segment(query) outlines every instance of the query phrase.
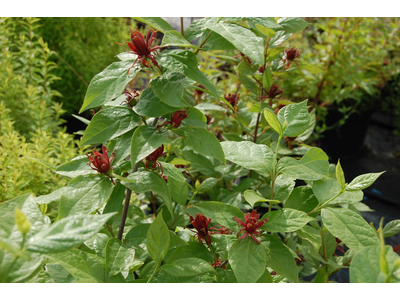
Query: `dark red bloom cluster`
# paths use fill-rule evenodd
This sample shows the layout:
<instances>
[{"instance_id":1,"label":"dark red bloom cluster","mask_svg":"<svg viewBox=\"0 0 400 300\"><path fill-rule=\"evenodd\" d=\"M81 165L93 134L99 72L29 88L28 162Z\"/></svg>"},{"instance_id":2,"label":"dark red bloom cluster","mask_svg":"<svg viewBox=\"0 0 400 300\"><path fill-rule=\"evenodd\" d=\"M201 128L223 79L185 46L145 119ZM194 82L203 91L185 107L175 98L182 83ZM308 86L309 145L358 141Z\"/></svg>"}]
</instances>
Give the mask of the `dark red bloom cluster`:
<instances>
[{"instance_id":1,"label":"dark red bloom cluster","mask_svg":"<svg viewBox=\"0 0 400 300\"><path fill-rule=\"evenodd\" d=\"M202 96L205 92L201 90L195 89L194 92L194 96L196 99L196 103L199 104ZM203 85L199 84L196 86L202 89L206 89Z\"/></svg>"},{"instance_id":2,"label":"dark red bloom cluster","mask_svg":"<svg viewBox=\"0 0 400 300\"><path fill-rule=\"evenodd\" d=\"M249 213L248 212L245 216L245 222L244 222L237 217L233 217L233 219L237 222L239 226L243 226L237 234L238 235L239 239L243 239L247 237L250 234L251 237L255 243L259 244L260 242L256 239L254 235L260 236L259 235L261 232L257 230L268 221L268 218L260 221L258 221L260 216L254 209L251 214ZM239 238L239 235L242 231L244 232Z\"/></svg>"},{"instance_id":3,"label":"dark red bloom cluster","mask_svg":"<svg viewBox=\"0 0 400 300\"><path fill-rule=\"evenodd\" d=\"M273 86L272 84L268 91L268 96L271 100L272 99L283 93L283 89L282 91L277 84L273 84Z\"/></svg>"},{"instance_id":4,"label":"dark red bloom cluster","mask_svg":"<svg viewBox=\"0 0 400 300\"><path fill-rule=\"evenodd\" d=\"M225 93L224 97L226 101L228 101L235 110L236 112L237 110L237 104L239 100L239 95L241 94L232 94L232 95L230 94L226 95Z\"/></svg>"},{"instance_id":5,"label":"dark red bloom cluster","mask_svg":"<svg viewBox=\"0 0 400 300\"><path fill-rule=\"evenodd\" d=\"M112 157L108 157L107 150L106 146L102 145L102 154L95 150L90 154L86 153L87 156L89 160L88 164L92 169L97 171L100 174L104 174L108 175L111 179L114 184L113 180L108 174L111 167L112 162L115 156L116 151L115 149L111 156Z\"/></svg>"},{"instance_id":6,"label":"dark red bloom cluster","mask_svg":"<svg viewBox=\"0 0 400 300\"><path fill-rule=\"evenodd\" d=\"M232 231L225 227L221 225L221 226L215 229L218 231L212 233L216 234L228 234L226 235L232 234Z\"/></svg>"},{"instance_id":7,"label":"dark red bloom cluster","mask_svg":"<svg viewBox=\"0 0 400 300\"><path fill-rule=\"evenodd\" d=\"M156 67L158 64L156 61L152 52L160 48L160 46L151 47L151 45L156 38L156 31L153 29L149 29L146 36L146 40L136 27L135 32L130 29L131 35L131 42L125 42L132 51L125 50L129 53L135 54L138 56L132 65L131 69L135 64L138 59L144 67L151 67L146 60L148 57ZM124 45L117 43L122 46ZM129 74L129 69L128 72Z\"/></svg>"},{"instance_id":8,"label":"dark red bloom cluster","mask_svg":"<svg viewBox=\"0 0 400 300\"><path fill-rule=\"evenodd\" d=\"M284 52L286 56L287 57L283 59L285 65L286 61L290 61L289 62L286 67L289 68L291 64L291 62L296 62L294 63L298 64L298 62L294 60L301 56L302 51L298 49L294 48L289 48L291 49L285 49Z\"/></svg>"},{"instance_id":9,"label":"dark red bloom cluster","mask_svg":"<svg viewBox=\"0 0 400 300\"><path fill-rule=\"evenodd\" d=\"M211 239L210 235L212 232L208 230L214 228L208 228L209 225L211 221L211 217L207 219L203 214L196 213L195 218L188 214L191 223L196 230L197 231L195 237L197 234L199 242L203 244L203 239L205 240L208 245L211 245Z\"/></svg>"},{"instance_id":10,"label":"dark red bloom cluster","mask_svg":"<svg viewBox=\"0 0 400 300\"><path fill-rule=\"evenodd\" d=\"M187 110L184 110L180 111L176 111L173 116L172 115L171 122L172 128L178 128L181 124L184 119L187 118L188 115Z\"/></svg>"},{"instance_id":11,"label":"dark red bloom cluster","mask_svg":"<svg viewBox=\"0 0 400 300\"><path fill-rule=\"evenodd\" d=\"M213 268L217 268L221 266L222 262L221 258L218 258L215 264L213 261L212 266ZM225 264L222 268L222 269L226 269L226 265Z\"/></svg>"},{"instance_id":12,"label":"dark red bloom cluster","mask_svg":"<svg viewBox=\"0 0 400 300\"><path fill-rule=\"evenodd\" d=\"M258 68L258 72L263 73L264 73L265 69L264 65L262 65Z\"/></svg>"},{"instance_id":13,"label":"dark red bloom cluster","mask_svg":"<svg viewBox=\"0 0 400 300\"><path fill-rule=\"evenodd\" d=\"M131 94L129 91L124 91L124 93L126 97L126 101L125 101L122 103L126 102L130 107L134 106L137 102L136 98L140 95L139 94L135 89Z\"/></svg>"},{"instance_id":14,"label":"dark red bloom cluster","mask_svg":"<svg viewBox=\"0 0 400 300\"><path fill-rule=\"evenodd\" d=\"M144 163L147 169L153 169L157 166L160 166L162 170L161 164L158 161L157 163L158 158L159 158L165 154L163 145L162 145L159 147L153 152L144 159Z\"/></svg>"}]
</instances>

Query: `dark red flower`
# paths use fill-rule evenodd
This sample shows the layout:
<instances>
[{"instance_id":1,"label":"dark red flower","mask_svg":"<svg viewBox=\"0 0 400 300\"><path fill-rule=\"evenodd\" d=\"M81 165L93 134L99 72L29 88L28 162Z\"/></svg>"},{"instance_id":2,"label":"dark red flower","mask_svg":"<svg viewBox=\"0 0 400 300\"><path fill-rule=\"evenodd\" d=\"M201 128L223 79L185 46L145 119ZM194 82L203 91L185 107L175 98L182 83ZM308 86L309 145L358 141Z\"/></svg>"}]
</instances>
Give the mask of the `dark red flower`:
<instances>
[{"instance_id":1,"label":"dark red flower","mask_svg":"<svg viewBox=\"0 0 400 300\"><path fill-rule=\"evenodd\" d=\"M237 104L239 100L239 95L241 94L231 94L233 95L229 94L227 95L225 94L224 96L225 100L229 102L234 109L237 110Z\"/></svg>"},{"instance_id":2,"label":"dark red flower","mask_svg":"<svg viewBox=\"0 0 400 300\"><path fill-rule=\"evenodd\" d=\"M138 59L144 67L151 67L146 60L146 57L150 59L154 65L158 67L158 64L155 59L153 54L151 54L154 50L160 49L160 46L151 47L151 45L156 38L157 31L153 29L149 29L146 36L146 40L136 27L135 32L130 29L131 35L131 42L125 42L132 51L125 50L129 53L135 54L138 56L135 60L131 67L132 68L135 64ZM119 45L123 45L118 43ZM128 72L129 74L129 69Z\"/></svg>"},{"instance_id":3,"label":"dark red flower","mask_svg":"<svg viewBox=\"0 0 400 300\"><path fill-rule=\"evenodd\" d=\"M287 68L289 68L291 63L292 62L296 62L294 63L298 64L297 61L294 60L299 57L301 57L300 56L302 52L301 50L294 48L292 48L284 50L285 55L286 53L286 58L282 60L286 63L286 61L289 61Z\"/></svg>"},{"instance_id":4,"label":"dark red flower","mask_svg":"<svg viewBox=\"0 0 400 300\"><path fill-rule=\"evenodd\" d=\"M264 65L262 65L258 68L258 72L263 73L264 73L265 69Z\"/></svg>"},{"instance_id":5,"label":"dark red flower","mask_svg":"<svg viewBox=\"0 0 400 300\"><path fill-rule=\"evenodd\" d=\"M299 258L295 258L296 265L300 265L301 262L305 262L306 261L303 255L302 255L298 252L296 250L296 253Z\"/></svg>"},{"instance_id":6,"label":"dark red flower","mask_svg":"<svg viewBox=\"0 0 400 300\"><path fill-rule=\"evenodd\" d=\"M222 262L221 258L218 258L216 262L216 265L213 261L212 263L212 267L217 268L221 266ZM226 265L225 264L222 268L222 269L226 269Z\"/></svg>"},{"instance_id":7,"label":"dark red flower","mask_svg":"<svg viewBox=\"0 0 400 300\"><path fill-rule=\"evenodd\" d=\"M283 90L279 89L279 86L277 84L273 84L273 86L272 84L268 91L268 98L272 99L283 93Z\"/></svg>"},{"instance_id":8,"label":"dark red flower","mask_svg":"<svg viewBox=\"0 0 400 300\"><path fill-rule=\"evenodd\" d=\"M125 103L126 103L131 107L135 105L136 105L137 101L136 99L139 95L139 93L135 90L131 93L128 91L124 91L124 93L126 97L126 101L124 101L120 104Z\"/></svg>"},{"instance_id":9,"label":"dark red flower","mask_svg":"<svg viewBox=\"0 0 400 300\"><path fill-rule=\"evenodd\" d=\"M199 104L202 96L205 92L201 90L195 89L194 92L194 97L197 98L196 103ZM203 85L199 84L196 86L202 89L206 89Z\"/></svg>"},{"instance_id":10,"label":"dark red flower","mask_svg":"<svg viewBox=\"0 0 400 300\"><path fill-rule=\"evenodd\" d=\"M203 239L205 239L206 243L211 246L211 239L210 234L213 232L209 231L208 227L211 221L211 217L207 219L203 214L196 213L195 218L188 214L191 223L196 230L197 231L195 237L197 234L199 242L203 244Z\"/></svg>"},{"instance_id":11,"label":"dark red flower","mask_svg":"<svg viewBox=\"0 0 400 300\"><path fill-rule=\"evenodd\" d=\"M144 163L147 169L153 169L157 166L160 166L162 171L161 163L157 162L158 158L159 158L165 154L163 145L162 145L158 148L144 159Z\"/></svg>"},{"instance_id":12,"label":"dark red flower","mask_svg":"<svg viewBox=\"0 0 400 300\"><path fill-rule=\"evenodd\" d=\"M219 231L214 232L212 233L217 234L228 234L226 235L232 234L232 231L225 227L221 225L222 226L220 226L217 228L215 229Z\"/></svg>"},{"instance_id":13,"label":"dark red flower","mask_svg":"<svg viewBox=\"0 0 400 300\"><path fill-rule=\"evenodd\" d=\"M178 128L181 124L184 119L187 118L188 115L187 110L184 110L180 111L176 111L173 115L171 119L171 122L172 128Z\"/></svg>"},{"instance_id":14,"label":"dark red flower","mask_svg":"<svg viewBox=\"0 0 400 300\"><path fill-rule=\"evenodd\" d=\"M245 222L244 222L237 217L233 217L233 219L237 222L239 226L243 226L237 234L238 238L241 239L245 239L249 233L251 237L255 243L259 244L260 242L256 239L254 235L255 235L259 236L260 232L260 231L256 230L259 228L263 225L268 221L268 218L260 221L258 221L260 216L254 209L251 214L248 212L245 216ZM244 234L243 234L239 237L240 232L241 232L244 231Z\"/></svg>"},{"instance_id":15,"label":"dark red flower","mask_svg":"<svg viewBox=\"0 0 400 300\"><path fill-rule=\"evenodd\" d=\"M110 177L113 183L114 183L112 178L108 174L111 167L112 162L115 156L116 151L115 149L111 156L112 157L108 157L107 150L106 146L102 145L102 154L95 150L90 154L86 153L87 156L89 160L88 165L94 170L101 174L105 174Z\"/></svg>"}]
</instances>

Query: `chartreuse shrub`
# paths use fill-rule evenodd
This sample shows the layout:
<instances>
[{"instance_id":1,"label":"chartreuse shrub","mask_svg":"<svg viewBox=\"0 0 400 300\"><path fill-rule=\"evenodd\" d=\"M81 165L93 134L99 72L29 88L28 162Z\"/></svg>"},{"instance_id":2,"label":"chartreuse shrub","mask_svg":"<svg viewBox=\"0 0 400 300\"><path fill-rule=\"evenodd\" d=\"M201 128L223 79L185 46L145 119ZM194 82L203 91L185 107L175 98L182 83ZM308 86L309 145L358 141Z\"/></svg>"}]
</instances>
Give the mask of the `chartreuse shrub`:
<instances>
[{"instance_id":1,"label":"chartreuse shrub","mask_svg":"<svg viewBox=\"0 0 400 300\"><path fill-rule=\"evenodd\" d=\"M52 72L55 67L54 63L49 62L50 51L41 38L35 35L37 20L29 18L22 19L2 18L0 22L0 42L2 46L0 50L0 155L0 202L4 201L25 193L31 192L37 195L46 194L66 185L68 180L52 172L48 172L48 168L36 161L43 161L50 165L57 165L65 163L82 152L76 148L72 136L67 134L58 127L62 121L60 117L64 112L59 104L53 102L53 97L60 94L51 88L51 84L57 79Z\"/></svg>"},{"instance_id":2,"label":"chartreuse shrub","mask_svg":"<svg viewBox=\"0 0 400 300\"><path fill-rule=\"evenodd\" d=\"M91 80L80 112L101 106L102 110L95 114L82 137L81 144L98 146L88 157L80 156L56 168L54 172L72 179L67 186L39 197L26 194L0 204L1 282L12 282L302 282L311 278L313 282L329 282L334 273L344 268L350 268L350 281L355 282L400 282L400 259L390 246L385 246L384 238L399 232L399 220L373 227L359 213L367 208L362 202L364 189L370 186L382 173L363 174L348 182L340 165L330 164L327 156L321 149L304 144L315 127L315 116L306 99L299 103L277 102L276 97L282 94L279 84L282 75L296 67L299 51L283 45L291 35L304 29L309 24L300 18L206 18L192 22L183 35L173 30L162 18L136 18L165 34L160 47L154 46L155 33L152 29L144 36L134 29L124 52L118 55L119 61L113 63ZM199 53L206 52L225 58L211 51L232 50L240 51L240 66L233 60L232 72L238 71L243 86L224 95L216 87L217 77L211 80L199 68ZM126 85L143 70L151 70L154 75L147 90L123 93ZM58 210L53 222L37 205L57 203ZM237 91L244 88L252 90L243 101ZM222 132L219 140L211 131L212 126L218 126ZM167 46L178 46L182 49L168 50ZM198 45L189 43L199 36Z\"/></svg>"}]
</instances>

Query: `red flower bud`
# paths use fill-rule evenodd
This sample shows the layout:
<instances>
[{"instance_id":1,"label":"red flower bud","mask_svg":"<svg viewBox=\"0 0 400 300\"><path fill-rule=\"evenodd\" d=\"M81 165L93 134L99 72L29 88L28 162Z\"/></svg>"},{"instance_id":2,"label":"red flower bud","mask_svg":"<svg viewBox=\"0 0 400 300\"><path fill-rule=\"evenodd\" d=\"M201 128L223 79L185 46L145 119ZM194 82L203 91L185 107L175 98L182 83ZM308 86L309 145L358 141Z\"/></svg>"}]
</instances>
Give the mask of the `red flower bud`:
<instances>
[{"instance_id":1,"label":"red flower bud","mask_svg":"<svg viewBox=\"0 0 400 300\"><path fill-rule=\"evenodd\" d=\"M241 239L248 237L246 236L250 234L251 237L255 243L259 244L260 242L256 239L254 235L260 236L259 235L261 232L257 230L268 221L268 218L260 221L258 221L260 216L254 209L251 214L249 213L248 212L245 216L245 222L244 222L237 217L233 217L233 219L237 222L239 226L243 226L242 227L237 234L240 240ZM244 231L244 233L239 237L240 232L241 232Z\"/></svg>"},{"instance_id":2,"label":"red flower bud","mask_svg":"<svg viewBox=\"0 0 400 300\"><path fill-rule=\"evenodd\" d=\"M241 94L235 95L237 94L227 94L229 95L224 95L225 100L227 100L231 105L231 106L235 108L236 107L239 100L239 95Z\"/></svg>"},{"instance_id":3,"label":"red flower bud","mask_svg":"<svg viewBox=\"0 0 400 300\"><path fill-rule=\"evenodd\" d=\"M147 169L154 169L157 165L161 165L158 163L157 162L158 158L159 158L165 154L163 145L162 145L144 159L144 163Z\"/></svg>"},{"instance_id":4,"label":"red flower bud","mask_svg":"<svg viewBox=\"0 0 400 300\"><path fill-rule=\"evenodd\" d=\"M184 119L187 118L188 115L187 110L183 110L181 111L176 111L172 117L171 120L172 128L178 128L181 124Z\"/></svg>"},{"instance_id":5,"label":"red flower bud","mask_svg":"<svg viewBox=\"0 0 400 300\"><path fill-rule=\"evenodd\" d=\"M92 169L97 171L100 174L105 174L110 177L112 182L114 183L112 177L108 174L111 167L112 162L115 157L116 150L115 149L111 156L109 159L107 152L108 152L107 148L103 144L102 149L102 154L95 150L94 149L92 154L86 154L89 160L88 164Z\"/></svg>"},{"instance_id":6,"label":"red flower bud","mask_svg":"<svg viewBox=\"0 0 400 300\"><path fill-rule=\"evenodd\" d=\"M209 232L209 228L208 228L210 221L211 223L211 218L208 219L202 214L197 213L194 219L191 215L187 214L190 218L191 223L196 230L196 234L198 237L199 242L203 244L203 239L205 239L206 243L211 246L211 241L210 234L213 232Z\"/></svg>"},{"instance_id":7,"label":"red flower bud","mask_svg":"<svg viewBox=\"0 0 400 300\"><path fill-rule=\"evenodd\" d=\"M283 93L283 90L279 89L279 86L277 84L273 84L273 86L272 84L268 91L268 96L271 100L272 99Z\"/></svg>"},{"instance_id":8,"label":"red flower bud","mask_svg":"<svg viewBox=\"0 0 400 300\"><path fill-rule=\"evenodd\" d=\"M286 59L289 61L293 61L301 55L302 51L298 49L294 48L292 48L284 50L284 52L286 55Z\"/></svg>"}]
</instances>

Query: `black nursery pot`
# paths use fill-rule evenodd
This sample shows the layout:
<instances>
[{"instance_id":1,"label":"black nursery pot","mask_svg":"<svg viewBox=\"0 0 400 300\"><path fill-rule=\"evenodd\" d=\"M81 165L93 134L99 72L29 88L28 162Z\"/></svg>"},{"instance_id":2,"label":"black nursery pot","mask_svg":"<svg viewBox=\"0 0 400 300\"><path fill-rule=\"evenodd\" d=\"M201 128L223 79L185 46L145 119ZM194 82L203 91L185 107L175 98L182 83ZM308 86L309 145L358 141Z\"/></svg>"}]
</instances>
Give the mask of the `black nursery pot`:
<instances>
[{"instance_id":1,"label":"black nursery pot","mask_svg":"<svg viewBox=\"0 0 400 300\"><path fill-rule=\"evenodd\" d=\"M362 149L373 110L360 113L354 113L348 118L343 126L333 128L333 129L325 131L320 139L320 146L333 160L342 159L354 159L359 155ZM329 110L326 119L327 126L331 126L343 118L343 114L336 110Z\"/></svg>"}]
</instances>

